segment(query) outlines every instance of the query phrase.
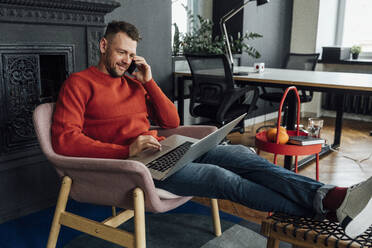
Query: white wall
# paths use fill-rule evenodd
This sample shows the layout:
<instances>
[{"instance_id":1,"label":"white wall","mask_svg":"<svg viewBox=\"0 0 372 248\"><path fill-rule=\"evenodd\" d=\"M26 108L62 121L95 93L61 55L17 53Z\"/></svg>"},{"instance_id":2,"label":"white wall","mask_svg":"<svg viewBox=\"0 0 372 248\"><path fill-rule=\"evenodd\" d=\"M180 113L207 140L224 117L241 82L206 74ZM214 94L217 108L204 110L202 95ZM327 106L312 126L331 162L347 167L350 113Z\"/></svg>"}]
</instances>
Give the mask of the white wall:
<instances>
[{"instance_id":1,"label":"white wall","mask_svg":"<svg viewBox=\"0 0 372 248\"><path fill-rule=\"evenodd\" d=\"M311 53L315 52L316 48L316 43L318 26L319 0L293 0L293 10L292 27L291 42L290 51L293 53Z\"/></svg>"}]
</instances>

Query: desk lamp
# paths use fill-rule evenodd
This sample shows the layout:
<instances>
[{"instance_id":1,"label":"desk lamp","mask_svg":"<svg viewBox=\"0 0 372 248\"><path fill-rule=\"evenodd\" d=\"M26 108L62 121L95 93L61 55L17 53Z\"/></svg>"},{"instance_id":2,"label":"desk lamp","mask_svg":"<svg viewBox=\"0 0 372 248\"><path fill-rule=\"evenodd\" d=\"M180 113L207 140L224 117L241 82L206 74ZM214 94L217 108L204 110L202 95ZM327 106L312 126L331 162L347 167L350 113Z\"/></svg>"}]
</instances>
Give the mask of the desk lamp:
<instances>
[{"instance_id":1,"label":"desk lamp","mask_svg":"<svg viewBox=\"0 0 372 248\"><path fill-rule=\"evenodd\" d=\"M250 2L255 1L253 0L248 0L243 3L244 4L237 6L239 7L234 8L222 17L220 21L220 25L221 33L222 33L225 40L225 46L226 52L230 61L231 65L231 70L233 71L234 62L229 39L225 23L241 10ZM256 2L257 6L259 6L265 4L269 2L269 0L257 0Z\"/></svg>"}]
</instances>

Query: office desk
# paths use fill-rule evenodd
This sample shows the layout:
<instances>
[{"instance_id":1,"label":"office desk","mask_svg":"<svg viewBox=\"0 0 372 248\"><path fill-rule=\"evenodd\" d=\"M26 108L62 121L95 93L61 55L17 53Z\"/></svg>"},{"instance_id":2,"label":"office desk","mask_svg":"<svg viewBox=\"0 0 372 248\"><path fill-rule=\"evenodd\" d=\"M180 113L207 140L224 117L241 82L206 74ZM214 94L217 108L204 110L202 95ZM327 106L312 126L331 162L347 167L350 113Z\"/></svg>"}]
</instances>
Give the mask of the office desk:
<instances>
[{"instance_id":1,"label":"office desk","mask_svg":"<svg viewBox=\"0 0 372 248\"><path fill-rule=\"evenodd\" d=\"M334 140L331 148L338 148L341 140L342 120L344 104L344 97L348 94L372 95L372 74L348 73L334 72L312 71L293 70L285 69L276 69L266 68L263 73L254 73L252 67L237 67L236 69L240 71L248 71L249 75L238 75L234 76L234 80L238 83L260 86L285 88L293 85L300 89L321 92L327 92L336 93L337 100L338 104L336 112L336 120L334 132ZM184 106L184 80L192 78L190 71L176 71L175 75L178 80L178 110L183 124ZM296 98L292 91L288 96L289 103L287 125L288 129L294 129L296 110ZM285 157L285 167L290 169L292 162L291 157ZM308 160L302 161L299 165L307 164L311 159L310 157ZM321 154L327 153L330 149L328 148L321 152Z\"/></svg>"}]
</instances>

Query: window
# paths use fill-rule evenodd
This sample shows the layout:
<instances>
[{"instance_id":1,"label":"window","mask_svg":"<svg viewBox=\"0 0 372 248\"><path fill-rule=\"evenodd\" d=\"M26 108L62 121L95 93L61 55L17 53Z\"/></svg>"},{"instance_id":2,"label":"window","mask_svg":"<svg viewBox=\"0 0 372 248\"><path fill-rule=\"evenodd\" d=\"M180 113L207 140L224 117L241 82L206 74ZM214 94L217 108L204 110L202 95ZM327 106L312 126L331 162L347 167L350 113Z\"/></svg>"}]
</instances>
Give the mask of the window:
<instances>
[{"instance_id":1,"label":"window","mask_svg":"<svg viewBox=\"0 0 372 248\"><path fill-rule=\"evenodd\" d=\"M187 7L195 16L195 13L199 13L199 9L198 0L172 0L172 37L174 36L175 30L173 24L176 23L181 34L184 34L190 31L191 27L191 23L189 21L185 7ZM172 40L172 47L173 45L173 38Z\"/></svg>"},{"instance_id":2,"label":"window","mask_svg":"<svg viewBox=\"0 0 372 248\"><path fill-rule=\"evenodd\" d=\"M178 27L180 33L183 34L187 33L190 29L190 25L185 7L186 7L194 13L195 13L194 2L196 0L172 0L172 37L173 37L175 32L175 28L173 24L176 23ZM173 39L172 40L172 47L173 45Z\"/></svg>"},{"instance_id":3,"label":"window","mask_svg":"<svg viewBox=\"0 0 372 248\"><path fill-rule=\"evenodd\" d=\"M187 13L184 7L185 6L187 6L188 0L173 0L172 3L172 24L175 23L176 23L181 33L186 33L187 31L188 22ZM172 34L174 34L174 27L172 27Z\"/></svg>"},{"instance_id":4,"label":"window","mask_svg":"<svg viewBox=\"0 0 372 248\"><path fill-rule=\"evenodd\" d=\"M371 13L372 7L372 0L340 0L339 12L338 33L338 39L337 43L343 45L341 46L350 47L354 45L360 45L362 48L362 52L361 56L372 56L372 34L371 29L372 17Z\"/></svg>"}]
</instances>

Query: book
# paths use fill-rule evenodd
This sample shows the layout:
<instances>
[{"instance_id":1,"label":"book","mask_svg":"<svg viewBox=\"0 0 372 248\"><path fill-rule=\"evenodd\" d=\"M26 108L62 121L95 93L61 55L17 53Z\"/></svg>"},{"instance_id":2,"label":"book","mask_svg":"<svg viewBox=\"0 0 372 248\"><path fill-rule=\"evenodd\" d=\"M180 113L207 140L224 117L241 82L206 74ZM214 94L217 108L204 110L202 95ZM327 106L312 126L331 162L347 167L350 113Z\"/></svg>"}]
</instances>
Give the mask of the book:
<instances>
[{"instance_id":1,"label":"book","mask_svg":"<svg viewBox=\"0 0 372 248\"><path fill-rule=\"evenodd\" d=\"M321 138L318 138L310 136L290 136L288 142L291 144L300 145L304 146L305 145L324 144L325 142L325 140Z\"/></svg>"}]
</instances>

